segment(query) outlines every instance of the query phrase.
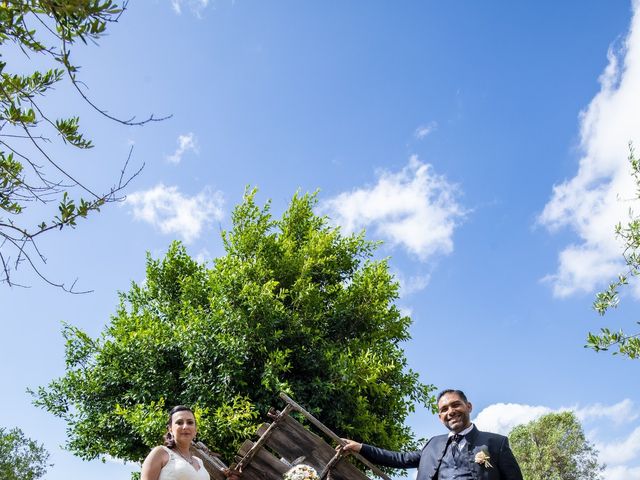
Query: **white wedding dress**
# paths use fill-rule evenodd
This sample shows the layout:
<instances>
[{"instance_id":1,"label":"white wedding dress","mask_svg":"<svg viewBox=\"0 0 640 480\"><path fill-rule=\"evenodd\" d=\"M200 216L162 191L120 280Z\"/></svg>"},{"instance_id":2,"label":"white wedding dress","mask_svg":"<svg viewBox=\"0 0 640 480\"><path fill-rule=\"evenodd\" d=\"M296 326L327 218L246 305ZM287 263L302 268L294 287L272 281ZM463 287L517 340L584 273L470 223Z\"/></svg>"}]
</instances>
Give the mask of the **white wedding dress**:
<instances>
[{"instance_id":1,"label":"white wedding dress","mask_svg":"<svg viewBox=\"0 0 640 480\"><path fill-rule=\"evenodd\" d=\"M192 458L196 460L200 467L198 470L186 460L172 449L162 446L169 455L169 460L166 465L162 468L159 476L159 480L210 480L209 474L204 467L202 460L200 458L193 456Z\"/></svg>"}]
</instances>

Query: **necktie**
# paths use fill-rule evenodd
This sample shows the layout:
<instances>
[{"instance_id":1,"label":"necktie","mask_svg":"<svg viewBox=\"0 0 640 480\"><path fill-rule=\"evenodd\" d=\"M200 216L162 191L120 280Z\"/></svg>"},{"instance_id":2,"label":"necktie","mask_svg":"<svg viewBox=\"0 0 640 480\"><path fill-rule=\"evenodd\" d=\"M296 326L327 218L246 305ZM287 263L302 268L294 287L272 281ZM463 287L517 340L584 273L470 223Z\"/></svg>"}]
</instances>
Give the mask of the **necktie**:
<instances>
[{"instance_id":1,"label":"necktie","mask_svg":"<svg viewBox=\"0 0 640 480\"><path fill-rule=\"evenodd\" d=\"M459 451L459 444L462 440L464 437L464 435L457 434L453 434L451 443L452 449L452 454L455 458L458 455Z\"/></svg>"}]
</instances>

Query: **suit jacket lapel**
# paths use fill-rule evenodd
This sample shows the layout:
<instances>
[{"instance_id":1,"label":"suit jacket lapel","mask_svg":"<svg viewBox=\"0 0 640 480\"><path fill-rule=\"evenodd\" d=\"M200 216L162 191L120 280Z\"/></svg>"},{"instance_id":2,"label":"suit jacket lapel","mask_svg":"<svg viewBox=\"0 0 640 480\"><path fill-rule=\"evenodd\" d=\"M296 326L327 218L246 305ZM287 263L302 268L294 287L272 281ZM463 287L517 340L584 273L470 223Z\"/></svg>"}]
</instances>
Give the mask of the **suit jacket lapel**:
<instances>
[{"instance_id":1,"label":"suit jacket lapel","mask_svg":"<svg viewBox=\"0 0 640 480\"><path fill-rule=\"evenodd\" d=\"M472 449L476 446L478 442L477 443L478 430L476 426L474 425L472 429L465 437L468 446Z\"/></svg>"},{"instance_id":2,"label":"suit jacket lapel","mask_svg":"<svg viewBox=\"0 0 640 480\"><path fill-rule=\"evenodd\" d=\"M438 473L449 442L449 438L447 435L443 435L441 441L438 451L437 462L436 468L434 472L433 478L437 478Z\"/></svg>"},{"instance_id":3,"label":"suit jacket lapel","mask_svg":"<svg viewBox=\"0 0 640 480\"><path fill-rule=\"evenodd\" d=\"M478 429L474 424L473 428L465 437L467 441L466 447L467 453L473 456L473 452L476 447L481 444L478 438L480 435ZM481 468L479 464L474 461L471 468L474 480L482 477Z\"/></svg>"}]
</instances>

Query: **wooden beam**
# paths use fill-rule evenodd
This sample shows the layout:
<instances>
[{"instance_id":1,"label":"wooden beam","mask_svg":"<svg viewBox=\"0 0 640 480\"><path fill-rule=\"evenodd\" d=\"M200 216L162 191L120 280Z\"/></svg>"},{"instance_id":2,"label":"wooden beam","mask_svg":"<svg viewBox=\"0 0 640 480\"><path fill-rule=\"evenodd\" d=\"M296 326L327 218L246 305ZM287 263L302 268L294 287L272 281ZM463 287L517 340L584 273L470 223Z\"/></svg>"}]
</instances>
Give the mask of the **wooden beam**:
<instances>
[{"instance_id":1,"label":"wooden beam","mask_svg":"<svg viewBox=\"0 0 640 480\"><path fill-rule=\"evenodd\" d=\"M294 409L303 415L315 426L333 440L337 442L339 446L344 446L345 444L344 440L323 424L310 413L283 392L278 396L288 404L287 407L291 406ZM370 469L375 474L379 477L385 480L392 480L376 466L363 457L359 453L353 452L349 453Z\"/></svg>"},{"instance_id":2,"label":"wooden beam","mask_svg":"<svg viewBox=\"0 0 640 480\"><path fill-rule=\"evenodd\" d=\"M337 462L339 462L342 457L343 453L342 447L339 447L336 452L336 453L332 458L325 466L319 475L320 480L324 480L325 479L332 468Z\"/></svg>"},{"instance_id":3,"label":"wooden beam","mask_svg":"<svg viewBox=\"0 0 640 480\"><path fill-rule=\"evenodd\" d=\"M251 460L258 450L262 448L263 444L267 441L271 433L277 427L280 420L289 414L289 413L294 407L288 404L283 410L267 429L253 445L249 451L247 452L236 466L235 469L241 471Z\"/></svg>"},{"instance_id":4,"label":"wooden beam","mask_svg":"<svg viewBox=\"0 0 640 480\"><path fill-rule=\"evenodd\" d=\"M191 446L190 450L203 460L206 469L214 480L226 480L226 476L224 472L228 467L201 442L194 442Z\"/></svg>"}]
</instances>

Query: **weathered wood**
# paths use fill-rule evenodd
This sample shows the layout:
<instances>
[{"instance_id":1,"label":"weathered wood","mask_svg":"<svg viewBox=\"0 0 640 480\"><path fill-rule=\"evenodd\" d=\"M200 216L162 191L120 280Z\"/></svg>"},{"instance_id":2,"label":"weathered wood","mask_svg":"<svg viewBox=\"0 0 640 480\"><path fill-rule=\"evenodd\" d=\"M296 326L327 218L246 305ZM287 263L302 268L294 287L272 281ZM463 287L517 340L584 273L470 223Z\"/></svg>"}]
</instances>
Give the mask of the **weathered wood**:
<instances>
[{"instance_id":1,"label":"weathered wood","mask_svg":"<svg viewBox=\"0 0 640 480\"><path fill-rule=\"evenodd\" d=\"M268 429L270 425L269 423L264 423L258 427L256 434L259 436L261 436L265 434Z\"/></svg>"},{"instance_id":2,"label":"weathered wood","mask_svg":"<svg viewBox=\"0 0 640 480\"><path fill-rule=\"evenodd\" d=\"M305 409L284 393L282 391L279 396L287 403L287 406L292 406L297 411L302 414L315 426L326 435L333 440L340 446L344 446L345 444L344 440L337 435ZM355 452L350 452L355 458L366 466L375 474L385 480L391 480L388 476L377 467L359 454Z\"/></svg>"},{"instance_id":3,"label":"weathered wood","mask_svg":"<svg viewBox=\"0 0 640 480\"><path fill-rule=\"evenodd\" d=\"M239 449L238 452L241 456L243 456L247 454L253 446L254 444L255 443L250 440L245 440Z\"/></svg>"},{"instance_id":4,"label":"weathered wood","mask_svg":"<svg viewBox=\"0 0 640 480\"><path fill-rule=\"evenodd\" d=\"M242 460L238 464L236 468L241 471L250 463L256 452L262 448L263 444L265 444L284 418L289 418L288 414L294 408L290 405L286 405L284 409L267 429L260 437L258 440L244 456Z\"/></svg>"},{"instance_id":5,"label":"weathered wood","mask_svg":"<svg viewBox=\"0 0 640 480\"><path fill-rule=\"evenodd\" d=\"M271 433L270 437L266 443L268 447L291 463L299 457L305 457L302 462L315 468L318 472L322 472L337 452L319 436L305 428L292 417L288 416L281 420L279 428ZM343 457L335 460L331 474L335 480L368 480L367 476Z\"/></svg>"},{"instance_id":6,"label":"weathered wood","mask_svg":"<svg viewBox=\"0 0 640 480\"><path fill-rule=\"evenodd\" d=\"M324 480L327 476L331 470L341 459L343 455L342 447L339 447L336 451L335 455L332 458L325 466L319 474L320 480Z\"/></svg>"},{"instance_id":7,"label":"weathered wood","mask_svg":"<svg viewBox=\"0 0 640 480\"><path fill-rule=\"evenodd\" d=\"M260 448L255 453L251 460L242 471L242 480L281 480L283 474L291 467L277 458L264 448ZM240 450L250 451L254 444L253 442L247 441Z\"/></svg>"},{"instance_id":8,"label":"weathered wood","mask_svg":"<svg viewBox=\"0 0 640 480\"><path fill-rule=\"evenodd\" d=\"M293 465L303 463L309 465L319 472L320 480L370 480L367 476L351 462L355 458L384 480L391 480L383 472L359 455L350 452L345 454L342 448L345 442L298 404L283 393L281 397L287 404L281 413L271 408L268 415L274 422L262 424L257 430L258 439L254 442L248 440L240 447L236 460L237 464L231 467L242 471L242 480L281 480L284 473ZM300 412L305 418L339 446L336 450L323 438L305 427L288 414L294 410ZM215 477L214 480L224 480Z\"/></svg>"},{"instance_id":9,"label":"weathered wood","mask_svg":"<svg viewBox=\"0 0 640 480\"><path fill-rule=\"evenodd\" d=\"M328 445L318 436L306 429L294 419L289 416L281 420L281 424L279 429L273 432L266 444L271 449L291 463L292 460L299 457L305 457L304 463L308 464L317 470L320 471L333 455L333 449Z\"/></svg>"},{"instance_id":10,"label":"weathered wood","mask_svg":"<svg viewBox=\"0 0 640 480\"><path fill-rule=\"evenodd\" d=\"M212 452L201 442L196 443L191 445L191 453L202 459L205 468L213 480L227 480L223 470L228 467Z\"/></svg>"}]
</instances>

